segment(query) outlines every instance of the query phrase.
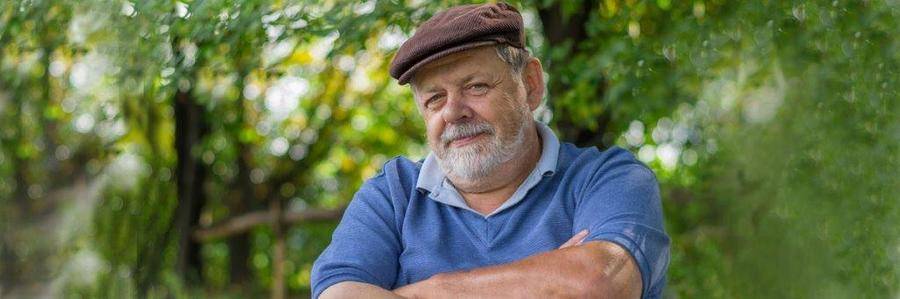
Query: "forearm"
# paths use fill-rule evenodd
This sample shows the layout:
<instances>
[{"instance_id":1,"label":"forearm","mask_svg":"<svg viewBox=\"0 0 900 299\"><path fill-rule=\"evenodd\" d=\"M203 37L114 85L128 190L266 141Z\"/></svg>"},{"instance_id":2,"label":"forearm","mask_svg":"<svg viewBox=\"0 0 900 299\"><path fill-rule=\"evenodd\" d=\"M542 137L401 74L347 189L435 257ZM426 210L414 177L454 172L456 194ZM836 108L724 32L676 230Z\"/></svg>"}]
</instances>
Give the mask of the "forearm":
<instances>
[{"instance_id":1,"label":"forearm","mask_svg":"<svg viewBox=\"0 0 900 299\"><path fill-rule=\"evenodd\" d=\"M351 281L345 281L332 285L320 294L319 298L324 299L360 298L387 299L402 299L402 297L388 290L386 290L378 286L366 283Z\"/></svg>"},{"instance_id":2,"label":"forearm","mask_svg":"<svg viewBox=\"0 0 900 299\"><path fill-rule=\"evenodd\" d=\"M442 286L438 289L447 290L447 294L459 295L463 297L488 297L495 298L499 297L522 298L566 298L577 297L578 293L592 274L582 268L567 255L573 249L569 248L549 252L537 255L512 263L474 269L467 271L446 273L438 275L434 278L437 284Z\"/></svg>"},{"instance_id":3,"label":"forearm","mask_svg":"<svg viewBox=\"0 0 900 299\"><path fill-rule=\"evenodd\" d=\"M580 297L625 298L638 298L642 289L640 275L627 252L614 244L606 242L591 242L584 245L556 250L536 255L512 263L457 272L439 274L425 281L394 291L406 297L486 297L534 298L543 297L562 298Z\"/></svg>"}]
</instances>

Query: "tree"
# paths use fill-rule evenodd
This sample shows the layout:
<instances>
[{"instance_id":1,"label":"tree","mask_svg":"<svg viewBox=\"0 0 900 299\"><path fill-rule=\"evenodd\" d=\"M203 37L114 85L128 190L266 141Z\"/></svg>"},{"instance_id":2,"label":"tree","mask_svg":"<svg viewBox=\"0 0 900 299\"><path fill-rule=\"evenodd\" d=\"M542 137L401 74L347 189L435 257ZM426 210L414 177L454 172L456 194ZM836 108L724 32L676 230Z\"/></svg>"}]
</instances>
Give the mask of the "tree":
<instances>
[{"instance_id":1,"label":"tree","mask_svg":"<svg viewBox=\"0 0 900 299\"><path fill-rule=\"evenodd\" d=\"M387 65L402 41L435 12L466 1L328 1L313 3L260 0L246 1L33 1L13 0L0 4L0 296L25 297L214 297L237 291L241 297L283 296L307 292L310 265L328 241L342 207L364 180L376 174L387 158L398 154L421 159L428 151L410 92L388 76ZM562 139L582 146L627 147L654 170L661 184L667 225L673 243L667 295L681 297L890 297L898 291L897 245L900 207L891 197L898 192L897 100L897 5L874 1L857 2L587 1L553 0L513 2L524 13L530 50L543 61L548 77L547 108L537 118L551 123Z\"/></svg>"}]
</instances>

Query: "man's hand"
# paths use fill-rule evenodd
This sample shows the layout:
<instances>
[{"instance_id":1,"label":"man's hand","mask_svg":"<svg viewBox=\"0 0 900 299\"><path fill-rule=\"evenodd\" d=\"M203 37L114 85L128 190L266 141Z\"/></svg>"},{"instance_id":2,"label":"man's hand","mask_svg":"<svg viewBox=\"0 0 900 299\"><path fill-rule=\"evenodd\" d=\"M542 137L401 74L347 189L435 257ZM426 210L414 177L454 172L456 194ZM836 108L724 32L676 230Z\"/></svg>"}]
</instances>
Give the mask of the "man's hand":
<instances>
[{"instance_id":1,"label":"man's hand","mask_svg":"<svg viewBox=\"0 0 900 299\"><path fill-rule=\"evenodd\" d=\"M558 249L562 249L579 245L581 245L584 239L588 234L588 230L582 230L576 234L571 238L560 246Z\"/></svg>"},{"instance_id":2,"label":"man's hand","mask_svg":"<svg viewBox=\"0 0 900 299\"><path fill-rule=\"evenodd\" d=\"M475 269L460 272L442 273L425 280L396 289L395 293L406 298L511 297L521 298L570 297L634 298L640 298L642 283L640 274L634 261L624 249L615 244L607 242L592 242L581 244L587 235L587 231L580 231L556 250L536 255L513 263Z\"/></svg>"}]
</instances>

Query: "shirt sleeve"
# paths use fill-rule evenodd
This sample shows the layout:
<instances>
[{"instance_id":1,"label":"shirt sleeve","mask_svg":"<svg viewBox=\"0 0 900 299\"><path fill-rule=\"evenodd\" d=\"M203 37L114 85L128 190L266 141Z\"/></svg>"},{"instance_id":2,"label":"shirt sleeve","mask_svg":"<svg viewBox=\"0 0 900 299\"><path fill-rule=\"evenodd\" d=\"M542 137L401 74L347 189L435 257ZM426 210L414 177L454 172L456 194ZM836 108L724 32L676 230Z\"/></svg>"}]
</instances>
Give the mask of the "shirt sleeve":
<instances>
[{"instance_id":1,"label":"shirt sleeve","mask_svg":"<svg viewBox=\"0 0 900 299\"><path fill-rule=\"evenodd\" d=\"M311 276L312 298L316 298L327 288L341 281L354 281L368 283L390 290L395 283L399 264L398 260L401 249L399 233L396 223L394 208L389 196L378 188L375 182L382 175L366 182L355 195L346 209L340 222L332 236L332 241L315 262L313 266Z\"/></svg>"},{"instance_id":2,"label":"shirt sleeve","mask_svg":"<svg viewBox=\"0 0 900 299\"><path fill-rule=\"evenodd\" d=\"M657 298L661 296L665 283L665 275L669 261L669 239L663 227L663 217L658 185L654 173L638 161L624 163L613 163L616 167L600 168L584 182L584 186L576 196L581 199L576 204L574 219L574 232L586 229L590 231L584 242L599 240L615 243L629 252L634 259L640 271L643 284L642 298Z\"/></svg>"}]
</instances>

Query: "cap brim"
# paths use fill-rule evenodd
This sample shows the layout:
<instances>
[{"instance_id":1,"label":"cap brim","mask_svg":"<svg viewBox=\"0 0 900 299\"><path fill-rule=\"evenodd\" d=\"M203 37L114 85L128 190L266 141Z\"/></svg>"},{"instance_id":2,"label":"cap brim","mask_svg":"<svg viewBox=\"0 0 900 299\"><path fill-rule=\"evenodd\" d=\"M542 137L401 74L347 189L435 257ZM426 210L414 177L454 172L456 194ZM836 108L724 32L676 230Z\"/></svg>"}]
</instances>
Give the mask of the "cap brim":
<instances>
[{"instance_id":1,"label":"cap brim","mask_svg":"<svg viewBox=\"0 0 900 299\"><path fill-rule=\"evenodd\" d=\"M484 46L498 44L498 41L490 40L485 40L483 41L475 41L451 47L435 53L418 62L408 69L400 76L398 80L401 85L407 84L418 69L429 63L452 54L455 53L471 49Z\"/></svg>"}]
</instances>

